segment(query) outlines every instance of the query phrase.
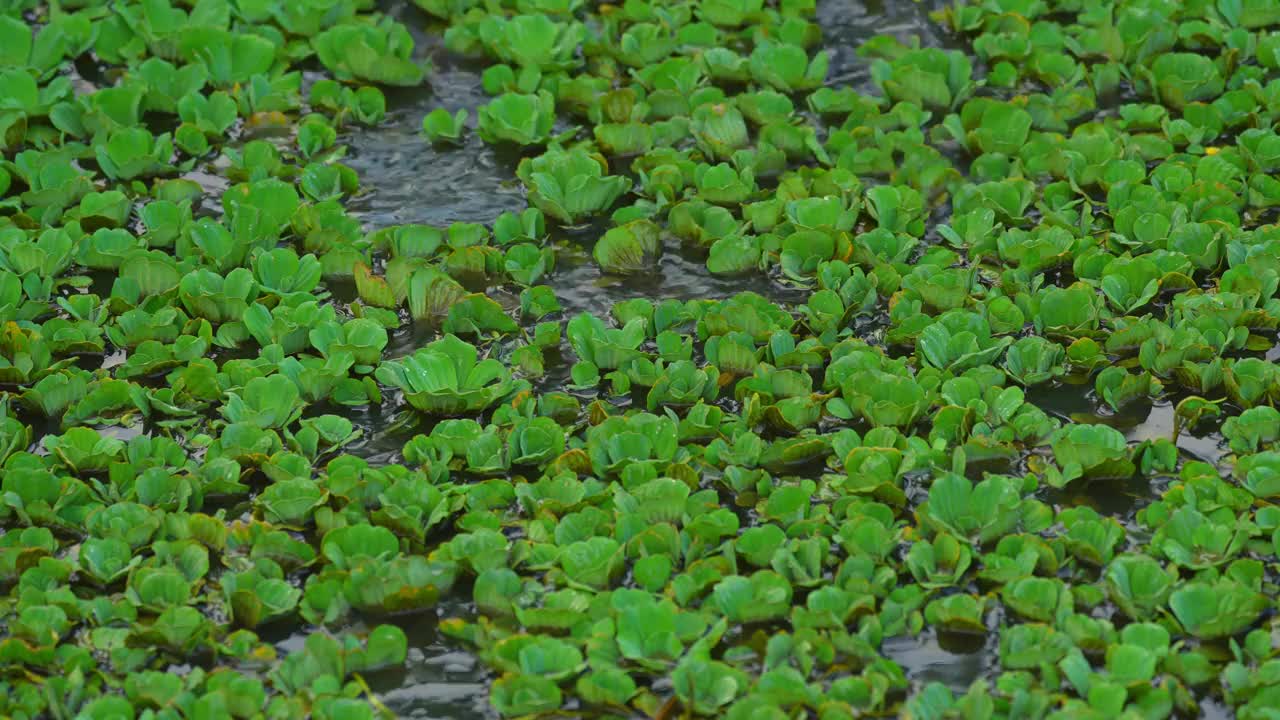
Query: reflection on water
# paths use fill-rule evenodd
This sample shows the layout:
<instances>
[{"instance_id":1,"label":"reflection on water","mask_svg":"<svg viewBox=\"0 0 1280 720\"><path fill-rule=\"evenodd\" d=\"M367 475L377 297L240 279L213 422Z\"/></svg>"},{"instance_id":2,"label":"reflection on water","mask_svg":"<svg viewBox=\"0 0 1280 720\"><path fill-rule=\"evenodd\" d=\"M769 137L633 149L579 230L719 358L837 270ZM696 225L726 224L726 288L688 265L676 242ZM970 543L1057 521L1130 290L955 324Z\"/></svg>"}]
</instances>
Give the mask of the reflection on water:
<instances>
[{"instance_id":1,"label":"reflection on water","mask_svg":"<svg viewBox=\"0 0 1280 720\"><path fill-rule=\"evenodd\" d=\"M907 677L913 684L913 690L932 682L939 682L962 694L975 680L992 671L995 663L995 647L981 636L948 634L940 635L929 630L916 637L898 637L886 639L881 646L882 654L901 665Z\"/></svg>"},{"instance_id":2,"label":"reflection on water","mask_svg":"<svg viewBox=\"0 0 1280 720\"><path fill-rule=\"evenodd\" d=\"M426 95L418 103L391 113L386 123L373 130L361 130L349 139L351 149L346 162L360 174L365 192L347 204L351 213L373 227L413 223L445 226L452 222L490 222L504 211L525 208L524 191L513 179L513 169L499 164L490 150L474 135L468 137L463 148L437 151L421 134L421 118L439 104Z\"/></svg>"},{"instance_id":3,"label":"reflection on water","mask_svg":"<svg viewBox=\"0 0 1280 720\"><path fill-rule=\"evenodd\" d=\"M474 656L453 646L440 635L437 628L438 617L434 612L395 618L381 618L376 622L353 625L346 629L357 634L367 632L373 625L391 622L403 629L408 640L408 655L404 667L388 669L365 675L364 679L379 698L397 717L424 720L488 720L499 717L489 705L487 684L491 677ZM273 640L280 657L302 649L307 636L320 630L306 627L279 638L272 638L264 632L264 639ZM441 613L453 616L468 614L468 608L457 603L447 603L442 606Z\"/></svg>"},{"instance_id":4,"label":"reflection on water","mask_svg":"<svg viewBox=\"0 0 1280 720\"><path fill-rule=\"evenodd\" d=\"M1137 402L1125 407L1118 413L1113 412L1096 398L1090 386L1061 383L1048 388L1038 387L1028 391L1027 400L1063 421L1107 424L1121 431L1131 443L1173 437L1175 407L1181 396L1174 396L1147 403ZM1220 433L1220 423L1206 422L1195 428L1183 429L1177 439L1177 446L1186 459L1219 464L1226 453Z\"/></svg>"},{"instance_id":5,"label":"reflection on water","mask_svg":"<svg viewBox=\"0 0 1280 720\"><path fill-rule=\"evenodd\" d=\"M953 44L940 26L929 20L929 13L948 4L942 0L821 0L817 5L817 22L822 28L825 46L831 57L827 84L834 86L852 86L860 92L869 93L874 91L868 62L857 55L858 48L867 40L877 35L889 35L910 46L917 37L921 47L949 47Z\"/></svg>"},{"instance_id":6,"label":"reflection on water","mask_svg":"<svg viewBox=\"0 0 1280 720\"><path fill-rule=\"evenodd\" d=\"M429 87L386 89L388 108L386 120L376 128L357 128L341 140L349 146L346 162L359 174L364 193L347 204L348 209L372 228L412 222L443 226L453 222L490 222L505 210L521 210L526 206L523 189L514 178L514 166L507 157L501 160L471 130L461 148L435 148L421 133L423 116L439 106L453 112L464 107L471 112L470 126L474 127L477 106L489 102L480 85L482 67L451 55L443 47L440 33L426 32L427 16L405 2L390 3L386 10L414 32L416 59L431 61L433 69L429 76Z\"/></svg>"},{"instance_id":7,"label":"reflection on water","mask_svg":"<svg viewBox=\"0 0 1280 720\"><path fill-rule=\"evenodd\" d=\"M1204 720L1228 720L1235 717L1233 709L1226 705L1214 699L1206 699L1199 702L1200 717Z\"/></svg>"},{"instance_id":8,"label":"reflection on water","mask_svg":"<svg viewBox=\"0 0 1280 720\"><path fill-rule=\"evenodd\" d=\"M489 674L474 656L445 642L436 629L436 617L428 615L413 619L402 625L409 639L409 650L406 664L402 671L388 671L367 678L372 689L378 692L380 698L398 717L426 720L479 720L498 717L489 705L487 686Z\"/></svg>"},{"instance_id":9,"label":"reflection on water","mask_svg":"<svg viewBox=\"0 0 1280 720\"><path fill-rule=\"evenodd\" d=\"M578 235L559 246L556 270L550 282L568 318L583 311L605 316L614 302L642 296L655 302L665 299L687 301L695 299L723 299L743 291L753 291L778 302L799 303L807 297L806 291L784 286L757 273L730 277L712 276L707 271L704 259L668 241L657 266L650 272L628 276L605 275L590 256L591 239Z\"/></svg>"},{"instance_id":10,"label":"reflection on water","mask_svg":"<svg viewBox=\"0 0 1280 720\"><path fill-rule=\"evenodd\" d=\"M441 644L409 648L409 666L400 685L380 694L381 701L399 717L426 720L467 720L498 717L488 703L487 679L473 656Z\"/></svg>"},{"instance_id":11,"label":"reflection on water","mask_svg":"<svg viewBox=\"0 0 1280 720\"><path fill-rule=\"evenodd\" d=\"M1028 391L1027 400L1064 422L1107 424L1122 432L1131 444L1173 437L1175 406L1180 397L1162 398L1154 402L1137 402L1125 407L1118 413L1101 403L1088 385L1059 383L1049 387L1037 387ZM1138 511L1161 493L1160 480L1136 477L1126 480L1101 480L1082 485L1078 483L1059 491L1046 490L1045 499L1055 504L1070 505L1087 505L1103 514L1115 517L1127 524L1132 523ZM1196 428L1183 429L1175 442L1184 461L1202 461L1221 466L1226 450L1220 431L1220 425L1207 422Z\"/></svg>"},{"instance_id":12,"label":"reflection on water","mask_svg":"<svg viewBox=\"0 0 1280 720\"><path fill-rule=\"evenodd\" d=\"M1205 423L1202 427L1182 431L1177 438L1177 447L1188 458L1220 465L1227 451L1219 432L1220 424ZM1175 403L1170 401L1161 401L1152 406L1149 414L1144 421L1125 431L1126 438L1131 442L1150 440L1160 437L1171 437L1173 432Z\"/></svg>"},{"instance_id":13,"label":"reflection on water","mask_svg":"<svg viewBox=\"0 0 1280 720\"><path fill-rule=\"evenodd\" d=\"M425 419L417 413L410 410L400 399L398 391L386 394L382 404L355 407L320 405L309 407L306 416L329 414L339 415L351 421L355 427L362 431L361 437L343 448L343 452L363 458L373 466L402 462L400 452L404 444L416 434L430 430L424 429Z\"/></svg>"}]
</instances>

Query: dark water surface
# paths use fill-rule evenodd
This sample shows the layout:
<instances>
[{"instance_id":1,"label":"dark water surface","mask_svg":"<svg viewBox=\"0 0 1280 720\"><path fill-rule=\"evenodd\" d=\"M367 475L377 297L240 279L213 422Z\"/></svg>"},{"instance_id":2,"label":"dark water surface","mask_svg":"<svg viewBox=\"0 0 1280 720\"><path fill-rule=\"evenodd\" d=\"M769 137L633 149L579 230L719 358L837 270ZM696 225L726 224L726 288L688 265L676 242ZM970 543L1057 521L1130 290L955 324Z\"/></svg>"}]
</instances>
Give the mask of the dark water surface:
<instances>
[{"instance_id":1,"label":"dark water surface","mask_svg":"<svg viewBox=\"0 0 1280 720\"><path fill-rule=\"evenodd\" d=\"M500 213L525 208L524 191L514 174L520 157L485 146L472 131L461 148L436 149L421 136L422 117L434 108L469 109L474 128L476 107L488 101L480 86L482 66L454 56L444 49L439 26L404 0L384 4L384 8L414 32L419 59L430 59L434 66L426 87L388 91L388 119L377 128L355 130L343 140L349 145L348 163L359 173L364 193L348 205L370 230L400 223L492 222ZM410 641L409 659L403 671L385 672L368 679L384 703L400 717L447 720L497 718L488 701L488 683L493 677L473 655L438 632L438 618L470 614L466 589L442 603L436 614L391 619L405 629ZM724 298L742 290L753 290L780 302L801 302L805 294L758 275L741 278L710 277L701 258L669 246L655 274L624 279L603 276L589 254L597 233L590 228L560 233L556 240L557 266L549 280L568 317L585 310L604 316L615 301L635 297L662 299ZM877 34L890 34L907 43L918 37L920 46L958 47L928 16L942 1L819 0L818 16L831 57L829 84L873 91L868 62L857 55L858 46ZM977 678L996 674L998 663L995 634L983 638L943 637L928 631L919 636L886 639L881 652L901 665L916 688L934 680L962 692ZM1029 398L1061 419L1112 424L1134 442L1173 434L1173 402L1138 406L1119 416L1100 409L1090 386L1063 386ZM365 431L363 439L347 450L378 464L396 461L402 444L425 427L397 401L377 407L339 410ZM1154 489L1146 485L1087 489L1087 497L1045 497L1056 504L1087 503L1126 522L1154 496ZM1213 429L1209 435L1181 434L1177 445L1187 458L1217 463L1223 454L1221 437ZM429 337L426 331L409 326L393 333L391 355L409 353ZM302 645L305 629L278 641L281 652ZM565 377L566 367L548 367L550 378Z\"/></svg>"},{"instance_id":2,"label":"dark water surface","mask_svg":"<svg viewBox=\"0 0 1280 720\"><path fill-rule=\"evenodd\" d=\"M375 128L358 128L342 140L349 146L347 162L359 175L364 193L346 206L372 229L396 224L419 223L442 226L454 222L490 222L504 211L526 208L524 192L514 174L516 158L499 156L472 131L461 148L436 149L421 133L423 116L440 106L452 112L462 108L469 109L474 127L475 108L489 101L481 86L482 64L455 56L444 49L441 28L431 28L431 18L406 1L382 3L386 12L405 24L415 38L415 60L429 60L433 67L426 84L417 88L386 88L387 118Z\"/></svg>"},{"instance_id":3,"label":"dark water surface","mask_svg":"<svg viewBox=\"0 0 1280 720\"><path fill-rule=\"evenodd\" d=\"M409 644L408 657L404 668L380 671L364 678L382 703L399 717L426 720L464 720L494 718L499 717L489 706L488 693L489 674L474 655L458 647L438 632L436 615L420 614L393 621L405 631ZM282 654L302 648L309 631L304 628L276 641L276 650ZM469 608L461 603L445 601L440 604L440 615L458 616L471 615ZM368 629L357 626L354 630Z\"/></svg>"}]
</instances>

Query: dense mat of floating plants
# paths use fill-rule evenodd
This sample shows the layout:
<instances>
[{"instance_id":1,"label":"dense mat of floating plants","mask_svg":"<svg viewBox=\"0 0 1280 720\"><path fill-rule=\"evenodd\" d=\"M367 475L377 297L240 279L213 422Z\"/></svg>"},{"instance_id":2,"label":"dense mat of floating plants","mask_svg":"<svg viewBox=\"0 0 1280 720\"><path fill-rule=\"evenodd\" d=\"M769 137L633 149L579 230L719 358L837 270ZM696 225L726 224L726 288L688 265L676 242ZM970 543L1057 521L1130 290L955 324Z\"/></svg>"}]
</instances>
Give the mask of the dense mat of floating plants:
<instances>
[{"instance_id":1,"label":"dense mat of floating plants","mask_svg":"<svg viewBox=\"0 0 1280 720\"><path fill-rule=\"evenodd\" d=\"M516 150L530 209L476 225L365 227L343 205L362 191L340 139L385 120L384 87L431 83L408 29L364 0L3 0L0 12L0 716L16 718L367 718L387 713L363 677L406 660L402 615L435 612L443 597L475 612L440 624L492 669L491 707L503 716L841 718L900 713L926 718L1156 718L1194 715L1206 700L1246 718L1271 718L1280 704L1276 574L1280 527L1280 368L1273 362L1280 287L1280 4L1272 0L992 0L948 6L934 17L957 49L918 48L881 36L859 47L873 82L861 90L830 86L813 0L587 3L571 0L417 0L443 24L448 51L484 60L488 104L427 114L423 132L443 146L469 135ZM567 318L554 293L557 228L574 226L606 275L656 273L662 251L702 252L709 275L763 274L808 298L787 306L755 293L687 301L639 297ZM916 634L990 637L993 665L968 688L913 684L883 650L887 639ZM1131 442L1116 428L1055 417L1034 401L1060 385L1119 414L1165 401L1176 407L1173 436ZM389 465L354 455L352 414L377 405L421 424ZM1137 486L1149 498L1120 518L1065 501ZM1220 428L1224 451L1216 466L1179 452L1177 435ZM262 638L281 628L309 633L287 654Z\"/></svg>"}]
</instances>

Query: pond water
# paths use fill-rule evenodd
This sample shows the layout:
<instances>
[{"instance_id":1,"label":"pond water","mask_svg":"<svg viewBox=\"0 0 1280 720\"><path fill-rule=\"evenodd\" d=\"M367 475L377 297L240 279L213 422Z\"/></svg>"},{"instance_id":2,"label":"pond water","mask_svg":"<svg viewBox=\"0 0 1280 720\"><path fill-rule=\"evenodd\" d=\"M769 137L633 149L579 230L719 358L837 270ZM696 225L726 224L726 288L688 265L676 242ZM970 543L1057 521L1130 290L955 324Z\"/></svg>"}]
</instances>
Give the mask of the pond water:
<instances>
[{"instance_id":1,"label":"pond water","mask_svg":"<svg viewBox=\"0 0 1280 720\"><path fill-rule=\"evenodd\" d=\"M426 720L476 720L499 717L489 706L488 687L489 674L472 653L458 647L438 632L436 615L418 615L395 621L405 632L409 642L408 658L404 668L380 671L365 678L382 703L399 717ZM276 647L281 654L301 648L308 634L307 630L297 630L277 640ZM469 614L471 610L464 604L446 600L437 609L442 614L456 617ZM368 628L353 626L354 631Z\"/></svg>"},{"instance_id":2,"label":"pond water","mask_svg":"<svg viewBox=\"0 0 1280 720\"><path fill-rule=\"evenodd\" d=\"M500 212L525 208L524 191L514 176L519 156L494 151L471 132L462 148L442 150L425 141L420 130L422 117L436 107L474 109L488 100L479 86L481 67L453 56L443 48L439 27L432 28L429 18L405 1L382 6L414 32L419 58L429 58L434 66L429 88L388 91L388 120L376 128L356 130L344 139L349 146L348 163L359 173L364 194L349 205L370 229L403 223L491 222ZM778 302L797 302L806 295L759 276L726 279L709 276L701 259L668 246L658 272L625 280L605 278L589 255L596 231L590 227L561 233L556 242L557 266L550 279L567 317L585 310L604 315L615 301L633 297L663 299L722 298L749 289ZM488 704L489 674L476 658L438 632L435 615L398 619L411 641L408 667L369 679L385 704L401 717L464 720L498 717ZM871 91L869 63L856 54L861 43L876 34L891 34L908 43L915 37L922 46L958 47L927 15L943 3L846 0L819 0L818 15L832 59L828 83ZM994 633L985 639L941 637L931 632L886 641L881 652L902 666L915 685L939 681L961 692L977 678L999 670ZM1033 402L1064 420L1110 423L1132 441L1171 436L1174 403L1139 406L1118 417L1102 409L1088 386L1063 386L1038 394ZM365 431L364 439L348 450L375 462L396 461L402 443L423 429L402 404L390 403L344 413ZM1129 524L1158 489L1145 485L1086 489L1078 494L1049 498L1057 504L1088 504ZM1187 458L1217 463L1223 454L1221 437L1211 428L1202 435L1181 434L1177 445ZM426 335L407 326L393 335L390 355L410 353ZM438 609L438 617L468 616L469 588L462 588ZM301 643L305 630L279 640L282 652ZM551 383L566 377L567 367L550 367ZM1224 716L1215 705L1205 704L1206 714Z\"/></svg>"}]
</instances>

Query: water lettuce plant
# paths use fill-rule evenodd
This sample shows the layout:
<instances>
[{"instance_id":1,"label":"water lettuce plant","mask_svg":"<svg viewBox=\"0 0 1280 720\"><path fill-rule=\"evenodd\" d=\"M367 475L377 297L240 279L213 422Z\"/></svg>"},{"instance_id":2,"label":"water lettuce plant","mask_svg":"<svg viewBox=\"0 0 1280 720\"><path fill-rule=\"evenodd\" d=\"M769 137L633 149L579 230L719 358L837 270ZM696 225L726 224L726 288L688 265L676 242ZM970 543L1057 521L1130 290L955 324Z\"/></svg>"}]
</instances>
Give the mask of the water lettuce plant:
<instances>
[{"instance_id":1,"label":"water lettuce plant","mask_svg":"<svg viewBox=\"0 0 1280 720\"><path fill-rule=\"evenodd\" d=\"M413 407L426 413L447 415L460 414L482 410L494 404L518 387L508 371L498 360L491 358L479 360L477 348L450 334L401 360L386 361L379 365L375 375L381 383L403 390L406 399Z\"/></svg>"}]
</instances>

